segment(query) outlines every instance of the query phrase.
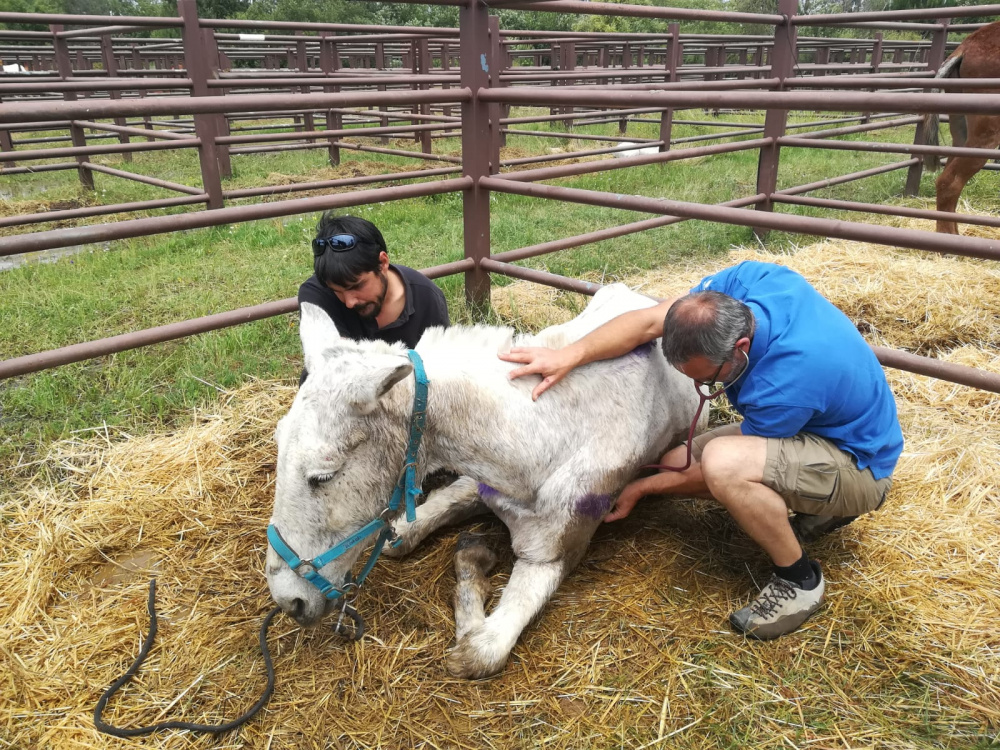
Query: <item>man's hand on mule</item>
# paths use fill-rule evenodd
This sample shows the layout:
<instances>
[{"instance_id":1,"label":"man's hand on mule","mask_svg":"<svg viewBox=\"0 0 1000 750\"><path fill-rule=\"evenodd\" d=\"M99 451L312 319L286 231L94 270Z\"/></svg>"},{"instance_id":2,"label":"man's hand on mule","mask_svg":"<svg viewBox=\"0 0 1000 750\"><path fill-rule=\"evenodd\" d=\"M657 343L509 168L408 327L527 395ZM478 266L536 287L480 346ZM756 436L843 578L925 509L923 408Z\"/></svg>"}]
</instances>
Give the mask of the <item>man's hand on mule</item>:
<instances>
[{"instance_id":1,"label":"man's hand on mule","mask_svg":"<svg viewBox=\"0 0 1000 750\"><path fill-rule=\"evenodd\" d=\"M641 487L640 482L632 482L624 488L618 497L613 507L603 519L605 523L611 522L623 519L627 517L641 498L648 494Z\"/></svg>"},{"instance_id":2,"label":"man's hand on mule","mask_svg":"<svg viewBox=\"0 0 1000 750\"><path fill-rule=\"evenodd\" d=\"M510 371L509 378L513 379L527 375L540 375L543 380L532 390L532 399L536 400L544 392L564 378L577 364L576 358L566 349L552 349L541 347L514 347L507 353L499 353L499 358L505 361L522 364L523 366Z\"/></svg>"}]
</instances>

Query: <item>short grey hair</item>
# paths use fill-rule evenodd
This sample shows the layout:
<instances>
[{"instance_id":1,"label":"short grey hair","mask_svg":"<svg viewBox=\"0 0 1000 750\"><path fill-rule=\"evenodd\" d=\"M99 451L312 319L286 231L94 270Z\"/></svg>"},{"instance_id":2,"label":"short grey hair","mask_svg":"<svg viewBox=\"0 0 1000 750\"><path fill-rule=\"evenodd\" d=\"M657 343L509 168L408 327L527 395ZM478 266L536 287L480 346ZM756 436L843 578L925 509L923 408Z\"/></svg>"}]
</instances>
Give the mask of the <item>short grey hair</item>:
<instances>
[{"instance_id":1,"label":"short grey hair","mask_svg":"<svg viewBox=\"0 0 1000 750\"><path fill-rule=\"evenodd\" d=\"M755 320L751 309L741 301L723 293L709 290L691 293L676 301L669 309L664 322L664 334L661 342L664 355L669 363L676 367L697 356L703 356L715 365L720 366L731 359L737 341L745 337L752 337L755 329Z\"/></svg>"}]
</instances>

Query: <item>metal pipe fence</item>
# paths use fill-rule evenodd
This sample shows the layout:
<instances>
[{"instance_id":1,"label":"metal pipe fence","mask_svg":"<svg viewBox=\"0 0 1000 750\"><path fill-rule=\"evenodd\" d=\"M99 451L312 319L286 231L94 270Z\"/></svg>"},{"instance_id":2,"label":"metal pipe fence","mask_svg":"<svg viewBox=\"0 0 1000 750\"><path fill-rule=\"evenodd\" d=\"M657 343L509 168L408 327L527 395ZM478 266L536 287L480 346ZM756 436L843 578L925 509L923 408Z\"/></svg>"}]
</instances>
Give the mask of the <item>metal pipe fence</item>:
<instances>
[{"instance_id":1,"label":"metal pipe fence","mask_svg":"<svg viewBox=\"0 0 1000 750\"><path fill-rule=\"evenodd\" d=\"M795 0L780 0L780 14L747 14L562 0L493 2L494 7L673 20L664 34L503 31L485 7L470 0L436 0L459 7L459 29L199 19L193 0L178 0L179 17L117 17L0 13L0 22L51 24L48 32L0 31L0 57L29 69L0 76L0 176L77 169L82 186L93 190L95 177L133 180L183 195L177 197L3 217L0 228L201 204L202 210L0 237L0 256L452 192L463 194L465 259L423 270L433 278L464 273L467 299L477 304L488 300L491 272L589 294L600 286L514 265L517 261L693 219L824 236L1000 260L1000 242L781 213L774 206L793 205L999 226L999 219L809 197L804 193L906 169L905 193L919 185L922 155L999 157L1000 151L920 145L922 113L1000 114L1000 80L933 80L933 74L957 42L948 32L973 30L977 24L951 25L950 20L1000 14L1000 5L861 14L798 16ZM712 205L536 184L542 181L742 151L759 152L756 194ZM655 217L493 255L490 249L491 192L647 212ZM233 155L326 148L331 165L339 163L341 149L451 163L445 167L271 186L224 189ZM293 311L296 300L279 301L0 362L0 379ZM780 190L776 187L782 151L793 147L907 155L903 160ZM92 156L166 150L197 154L203 184L187 185L95 163ZM883 364L1000 392L1000 376L876 347ZM500 158L505 136L572 138L610 145L562 154ZM912 41L799 37L798 29L826 26L866 28L919 30L930 38ZM681 34L679 20L750 23L772 27L772 34ZM911 143L836 141L835 137L917 125ZM363 188L351 192L233 206L226 202L345 187ZM522 169L524 165L608 155L653 147L658 153ZM433 138L461 138L462 158L433 153ZM620 137L572 131L601 121L619 123ZM629 122L653 123L660 136L625 139ZM158 28L178 29L177 39L120 35ZM524 130L509 126L561 122L564 132ZM673 126L705 127L710 133L673 138ZM723 113L765 113L764 121L743 123ZM389 147L388 138L412 138L415 150ZM789 112L814 112L811 121L789 123ZM511 116L512 106L550 112ZM676 116L685 111L711 111L713 118ZM710 146L674 147L702 140L719 141ZM431 180L388 187L370 186L412 180ZM379 138L379 147L356 139ZM69 141L69 147L37 146Z\"/></svg>"}]
</instances>

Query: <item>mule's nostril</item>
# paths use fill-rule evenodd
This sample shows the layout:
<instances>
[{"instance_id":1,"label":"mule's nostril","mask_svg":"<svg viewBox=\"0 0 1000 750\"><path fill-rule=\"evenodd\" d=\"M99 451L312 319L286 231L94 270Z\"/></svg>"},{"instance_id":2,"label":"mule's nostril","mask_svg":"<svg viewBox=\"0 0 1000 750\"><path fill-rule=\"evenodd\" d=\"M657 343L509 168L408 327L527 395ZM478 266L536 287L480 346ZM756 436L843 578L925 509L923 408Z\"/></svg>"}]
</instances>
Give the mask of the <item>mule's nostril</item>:
<instances>
[{"instance_id":1,"label":"mule's nostril","mask_svg":"<svg viewBox=\"0 0 1000 750\"><path fill-rule=\"evenodd\" d=\"M297 619L302 617L305 610L305 601L299 598L295 598L291 604L291 609L289 613L291 616Z\"/></svg>"}]
</instances>

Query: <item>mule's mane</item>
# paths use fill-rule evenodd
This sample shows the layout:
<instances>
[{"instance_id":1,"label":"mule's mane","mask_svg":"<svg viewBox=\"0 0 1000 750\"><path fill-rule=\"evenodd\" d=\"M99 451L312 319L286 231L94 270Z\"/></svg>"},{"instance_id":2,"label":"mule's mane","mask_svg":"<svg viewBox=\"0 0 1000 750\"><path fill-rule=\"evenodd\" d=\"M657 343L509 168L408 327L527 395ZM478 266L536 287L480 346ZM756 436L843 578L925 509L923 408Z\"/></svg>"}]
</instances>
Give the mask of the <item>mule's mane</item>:
<instances>
[{"instance_id":1,"label":"mule's mane","mask_svg":"<svg viewBox=\"0 0 1000 750\"><path fill-rule=\"evenodd\" d=\"M478 325L469 326L463 325L458 325L447 328L433 327L426 331L418 344L418 349L450 350L455 349L467 352L471 349L481 349L488 350L495 354L499 350L509 347L514 335L513 329L509 327Z\"/></svg>"}]
</instances>

